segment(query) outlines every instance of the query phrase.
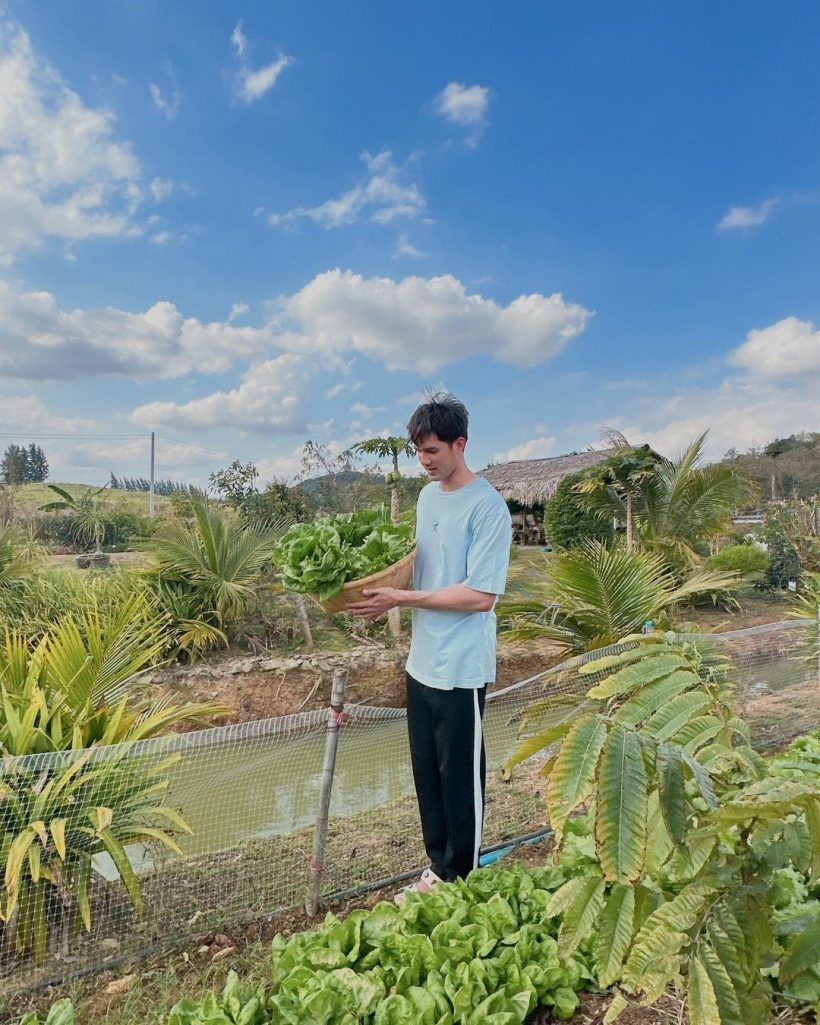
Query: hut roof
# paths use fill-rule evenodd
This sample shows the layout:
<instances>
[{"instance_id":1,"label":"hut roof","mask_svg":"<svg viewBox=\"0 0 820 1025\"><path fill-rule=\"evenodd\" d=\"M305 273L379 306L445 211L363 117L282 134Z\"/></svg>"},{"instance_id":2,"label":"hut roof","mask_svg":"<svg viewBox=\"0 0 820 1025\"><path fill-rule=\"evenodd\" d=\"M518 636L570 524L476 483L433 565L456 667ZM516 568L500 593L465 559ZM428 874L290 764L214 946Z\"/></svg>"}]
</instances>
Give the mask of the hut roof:
<instances>
[{"instance_id":1,"label":"hut roof","mask_svg":"<svg viewBox=\"0 0 820 1025\"><path fill-rule=\"evenodd\" d=\"M526 505L541 503L552 497L559 483L564 477L600 463L612 455L612 448L539 459L514 461L495 465L480 472L501 494L504 499Z\"/></svg>"}]
</instances>

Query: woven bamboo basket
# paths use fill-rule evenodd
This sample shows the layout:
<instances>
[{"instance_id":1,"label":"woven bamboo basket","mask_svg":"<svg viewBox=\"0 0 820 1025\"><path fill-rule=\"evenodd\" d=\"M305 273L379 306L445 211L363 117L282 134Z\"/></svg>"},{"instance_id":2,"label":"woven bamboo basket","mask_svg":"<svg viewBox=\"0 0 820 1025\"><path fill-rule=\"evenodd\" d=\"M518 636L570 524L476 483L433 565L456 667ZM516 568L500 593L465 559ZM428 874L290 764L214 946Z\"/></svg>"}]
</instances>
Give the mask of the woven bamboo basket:
<instances>
[{"instance_id":1,"label":"woven bamboo basket","mask_svg":"<svg viewBox=\"0 0 820 1025\"><path fill-rule=\"evenodd\" d=\"M405 557L387 568L369 576L347 582L334 597L318 603L329 613L345 612L349 606L365 599L362 592L366 589L381 587L392 587L405 590L412 581L416 551L414 550Z\"/></svg>"}]
</instances>

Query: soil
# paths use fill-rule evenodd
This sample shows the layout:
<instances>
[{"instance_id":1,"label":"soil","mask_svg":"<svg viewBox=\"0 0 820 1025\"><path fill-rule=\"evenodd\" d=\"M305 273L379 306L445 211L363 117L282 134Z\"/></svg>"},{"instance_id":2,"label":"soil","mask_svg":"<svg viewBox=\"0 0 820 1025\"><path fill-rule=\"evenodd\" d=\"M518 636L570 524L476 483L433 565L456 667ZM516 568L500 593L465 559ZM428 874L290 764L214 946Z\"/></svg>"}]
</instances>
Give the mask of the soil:
<instances>
[{"instance_id":1,"label":"soil","mask_svg":"<svg viewBox=\"0 0 820 1025\"><path fill-rule=\"evenodd\" d=\"M175 667L153 675L149 681L176 702L209 700L220 702L233 710L227 716L211 721L209 725L244 722L328 708L334 670L348 669L346 703L401 708L405 707L405 670L407 643L392 647L370 643L345 652L322 652L286 655L225 654L188 666ZM514 648L499 647L497 680L491 689L499 689L542 672L560 661L561 649L556 645L542 642Z\"/></svg>"},{"instance_id":2,"label":"soil","mask_svg":"<svg viewBox=\"0 0 820 1025\"><path fill-rule=\"evenodd\" d=\"M347 650L339 650L339 638L334 632L318 644L314 652L299 650L287 653L262 648L255 653L235 649L187 666L175 666L152 675L151 683L175 701L219 701L231 710L227 716L208 722L213 726L268 718L327 708L334 670L348 670L346 702L383 707L405 707L405 664L409 637L395 643L354 635L355 646L350 647L351 631L346 634ZM731 612L710 607L693 609L688 624L704 632L736 631L785 619L784 602L768 597L746 596L743 610ZM516 646L499 643L497 680L491 689L498 689L540 673L561 661L562 649L551 642L532 641Z\"/></svg>"}]
</instances>

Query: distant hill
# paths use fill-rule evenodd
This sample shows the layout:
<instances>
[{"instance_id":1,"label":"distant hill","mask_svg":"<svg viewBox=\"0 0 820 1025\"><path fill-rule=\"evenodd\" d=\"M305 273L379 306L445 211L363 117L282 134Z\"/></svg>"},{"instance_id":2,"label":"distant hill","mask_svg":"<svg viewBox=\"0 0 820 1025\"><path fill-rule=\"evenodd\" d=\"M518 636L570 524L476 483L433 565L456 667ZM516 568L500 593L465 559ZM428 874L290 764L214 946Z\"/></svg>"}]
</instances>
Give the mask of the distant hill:
<instances>
[{"instance_id":1,"label":"distant hill","mask_svg":"<svg viewBox=\"0 0 820 1025\"><path fill-rule=\"evenodd\" d=\"M721 461L743 470L758 484L763 500L790 498L808 498L820 494L820 432L804 432L784 438L779 438L762 447L740 452L733 448L728 451Z\"/></svg>"},{"instance_id":2,"label":"distant hill","mask_svg":"<svg viewBox=\"0 0 820 1025\"><path fill-rule=\"evenodd\" d=\"M351 470L345 470L338 473L322 475L302 481L298 486L308 504L314 511L341 512L390 502L390 492L383 475ZM402 511L414 505L419 492L427 481L426 477L408 477L403 477L400 486L400 507Z\"/></svg>"}]
</instances>

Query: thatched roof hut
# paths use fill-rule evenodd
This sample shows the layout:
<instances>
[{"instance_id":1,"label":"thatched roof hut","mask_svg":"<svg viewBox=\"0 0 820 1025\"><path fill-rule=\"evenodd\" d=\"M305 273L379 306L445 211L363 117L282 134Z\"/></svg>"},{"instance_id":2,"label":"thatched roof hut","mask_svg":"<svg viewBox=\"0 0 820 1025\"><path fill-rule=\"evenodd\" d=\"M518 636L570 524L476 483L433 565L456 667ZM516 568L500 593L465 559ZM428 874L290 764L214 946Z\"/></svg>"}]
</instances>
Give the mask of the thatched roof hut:
<instances>
[{"instance_id":1,"label":"thatched roof hut","mask_svg":"<svg viewBox=\"0 0 820 1025\"><path fill-rule=\"evenodd\" d=\"M506 501L514 501L522 505L530 506L544 502L553 496L560 481L565 477L600 463L612 455L612 448L539 459L514 461L495 465L480 472L501 494Z\"/></svg>"}]
</instances>

